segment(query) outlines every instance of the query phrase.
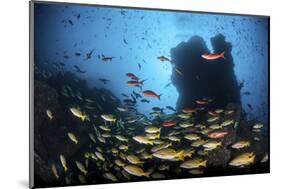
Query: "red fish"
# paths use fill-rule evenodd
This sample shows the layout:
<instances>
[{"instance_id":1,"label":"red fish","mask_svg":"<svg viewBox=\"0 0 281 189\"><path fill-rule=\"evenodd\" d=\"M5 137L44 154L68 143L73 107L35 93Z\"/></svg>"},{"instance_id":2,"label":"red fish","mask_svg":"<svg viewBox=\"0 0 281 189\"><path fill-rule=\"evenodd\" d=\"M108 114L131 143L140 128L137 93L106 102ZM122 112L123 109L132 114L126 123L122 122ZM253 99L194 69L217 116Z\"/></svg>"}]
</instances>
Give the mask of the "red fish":
<instances>
[{"instance_id":1,"label":"red fish","mask_svg":"<svg viewBox=\"0 0 281 189\"><path fill-rule=\"evenodd\" d=\"M159 99L160 101L160 97L161 95L156 94L156 93L150 90L145 90L147 91L143 91L143 95L147 97L154 97Z\"/></svg>"},{"instance_id":2,"label":"red fish","mask_svg":"<svg viewBox=\"0 0 281 189\"><path fill-rule=\"evenodd\" d=\"M196 103L202 105L204 105L208 103L208 101L204 100L196 100Z\"/></svg>"},{"instance_id":3,"label":"red fish","mask_svg":"<svg viewBox=\"0 0 281 189\"><path fill-rule=\"evenodd\" d=\"M218 116L218 114L216 112L212 111L208 111L208 114L212 116Z\"/></svg>"},{"instance_id":4,"label":"red fish","mask_svg":"<svg viewBox=\"0 0 281 189\"><path fill-rule=\"evenodd\" d=\"M217 131L219 132L213 132L208 135L209 138L214 139L218 139L222 138L228 134L228 132L221 132Z\"/></svg>"},{"instance_id":5,"label":"red fish","mask_svg":"<svg viewBox=\"0 0 281 189\"><path fill-rule=\"evenodd\" d=\"M139 80L139 78L132 73L126 73L126 76L134 80Z\"/></svg>"},{"instance_id":6,"label":"red fish","mask_svg":"<svg viewBox=\"0 0 281 189\"><path fill-rule=\"evenodd\" d=\"M225 60L225 52L220 53L209 54L205 53L207 54L202 54L201 57L207 60L215 60L220 58L224 58Z\"/></svg>"},{"instance_id":7,"label":"red fish","mask_svg":"<svg viewBox=\"0 0 281 189\"><path fill-rule=\"evenodd\" d=\"M174 122L166 122L162 123L162 126L167 127L172 127L176 125L176 123Z\"/></svg>"},{"instance_id":8,"label":"red fish","mask_svg":"<svg viewBox=\"0 0 281 189\"><path fill-rule=\"evenodd\" d=\"M193 108L185 108L181 110L183 111L181 112L186 113L195 113L197 110Z\"/></svg>"},{"instance_id":9,"label":"red fish","mask_svg":"<svg viewBox=\"0 0 281 189\"><path fill-rule=\"evenodd\" d=\"M145 81L141 81L131 80L133 81L129 81L126 83L130 86L138 86L143 85L143 82Z\"/></svg>"}]
</instances>

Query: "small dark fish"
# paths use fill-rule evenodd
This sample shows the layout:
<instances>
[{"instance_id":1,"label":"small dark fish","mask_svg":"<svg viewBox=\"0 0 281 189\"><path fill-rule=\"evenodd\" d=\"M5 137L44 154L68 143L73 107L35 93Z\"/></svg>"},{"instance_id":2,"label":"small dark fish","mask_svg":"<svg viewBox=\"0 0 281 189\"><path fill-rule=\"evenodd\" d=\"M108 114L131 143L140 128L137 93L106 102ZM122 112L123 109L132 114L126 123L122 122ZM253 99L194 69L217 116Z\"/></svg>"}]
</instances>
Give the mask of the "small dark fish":
<instances>
[{"instance_id":1,"label":"small dark fish","mask_svg":"<svg viewBox=\"0 0 281 189\"><path fill-rule=\"evenodd\" d=\"M125 97L129 97L129 96L123 93L121 95Z\"/></svg>"},{"instance_id":2,"label":"small dark fish","mask_svg":"<svg viewBox=\"0 0 281 189\"><path fill-rule=\"evenodd\" d=\"M126 11L122 10L120 11L122 15L126 15Z\"/></svg>"},{"instance_id":3,"label":"small dark fish","mask_svg":"<svg viewBox=\"0 0 281 189\"><path fill-rule=\"evenodd\" d=\"M252 94L248 91L247 91L242 94L246 95L248 95Z\"/></svg>"},{"instance_id":4,"label":"small dark fish","mask_svg":"<svg viewBox=\"0 0 281 189\"><path fill-rule=\"evenodd\" d=\"M133 93L134 95L137 99L142 97L138 92L137 94L134 90Z\"/></svg>"},{"instance_id":5,"label":"small dark fish","mask_svg":"<svg viewBox=\"0 0 281 189\"><path fill-rule=\"evenodd\" d=\"M175 68L175 70L179 75L183 76L183 74L179 69Z\"/></svg>"},{"instance_id":6,"label":"small dark fish","mask_svg":"<svg viewBox=\"0 0 281 189\"><path fill-rule=\"evenodd\" d=\"M139 62L138 65L139 70L141 70L141 64Z\"/></svg>"},{"instance_id":7,"label":"small dark fish","mask_svg":"<svg viewBox=\"0 0 281 189\"><path fill-rule=\"evenodd\" d=\"M162 112L163 110L163 108L157 107L153 107L152 110L158 112Z\"/></svg>"},{"instance_id":8,"label":"small dark fish","mask_svg":"<svg viewBox=\"0 0 281 189\"><path fill-rule=\"evenodd\" d=\"M68 59L69 57L70 56L64 55L63 58Z\"/></svg>"},{"instance_id":9,"label":"small dark fish","mask_svg":"<svg viewBox=\"0 0 281 189\"><path fill-rule=\"evenodd\" d=\"M103 78L99 78L99 81L103 83L103 84L107 84L110 80L105 79Z\"/></svg>"},{"instance_id":10,"label":"small dark fish","mask_svg":"<svg viewBox=\"0 0 281 189\"><path fill-rule=\"evenodd\" d=\"M79 13L75 15L77 19L80 19L80 14Z\"/></svg>"},{"instance_id":11,"label":"small dark fish","mask_svg":"<svg viewBox=\"0 0 281 189\"><path fill-rule=\"evenodd\" d=\"M92 58L92 54L95 49L92 50L88 53L86 53L86 58L84 59L88 60Z\"/></svg>"},{"instance_id":12,"label":"small dark fish","mask_svg":"<svg viewBox=\"0 0 281 189\"><path fill-rule=\"evenodd\" d=\"M170 82L163 87L166 88L170 86L171 86L172 82Z\"/></svg>"},{"instance_id":13,"label":"small dark fish","mask_svg":"<svg viewBox=\"0 0 281 189\"><path fill-rule=\"evenodd\" d=\"M146 99L141 99L141 102L144 103L149 103L150 101Z\"/></svg>"},{"instance_id":14,"label":"small dark fish","mask_svg":"<svg viewBox=\"0 0 281 189\"><path fill-rule=\"evenodd\" d=\"M77 65L74 65L74 68L77 70L75 71L82 74L86 73L86 71L82 71Z\"/></svg>"},{"instance_id":15,"label":"small dark fish","mask_svg":"<svg viewBox=\"0 0 281 189\"><path fill-rule=\"evenodd\" d=\"M68 20L68 21L72 26L73 24L72 20Z\"/></svg>"},{"instance_id":16,"label":"small dark fish","mask_svg":"<svg viewBox=\"0 0 281 189\"><path fill-rule=\"evenodd\" d=\"M123 38L124 45L125 43L127 46L128 43L124 37Z\"/></svg>"},{"instance_id":17,"label":"small dark fish","mask_svg":"<svg viewBox=\"0 0 281 189\"><path fill-rule=\"evenodd\" d=\"M81 56L81 53L77 52L76 51L75 56Z\"/></svg>"},{"instance_id":18,"label":"small dark fish","mask_svg":"<svg viewBox=\"0 0 281 189\"><path fill-rule=\"evenodd\" d=\"M131 99L124 99L123 102L128 103L135 104L136 102Z\"/></svg>"},{"instance_id":19,"label":"small dark fish","mask_svg":"<svg viewBox=\"0 0 281 189\"><path fill-rule=\"evenodd\" d=\"M238 87L240 88L238 89L242 89L244 86L244 81L240 82Z\"/></svg>"},{"instance_id":20,"label":"small dark fish","mask_svg":"<svg viewBox=\"0 0 281 189\"><path fill-rule=\"evenodd\" d=\"M105 57L103 54L102 56L102 61L106 62L113 61L111 60L115 57Z\"/></svg>"},{"instance_id":21,"label":"small dark fish","mask_svg":"<svg viewBox=\"0 0 281 189\"><path fill-rule=\"evenodd\" d=\"M162 62L166 61L172 63L174 62L168 58L164 56L160 56L156 58L158 59Z\"/></svg>"},{"instance_id":22,"label":"small dark fish","mask_svg":"<svg viewBox=\"0 0 281 189\"><path fill-rule=\"evenodd\" d=\"M176 112L176 111L173 107L169 106L166 106L166 108L172 111Z\"/></svg>"},{"instance_id":23,"label":"small dark fish","mask_svg":"<svg viewBox=\"0 0 281 189\"><path fill-rule=\"evenodd\" d=\"M251 104L247 104L247 105L252 112L253 108Z\"/></svg>"},{"instance_id":24,"label":"small dark fish","mask_svg":"<svg viewBox=\"0 0 281 189\"><path fill-rule=\"evenodd\" d=\"M134 102L136 102L137 101L135 96L132 94L131 95L131 96Z\"/></svg>"}]
</instances>

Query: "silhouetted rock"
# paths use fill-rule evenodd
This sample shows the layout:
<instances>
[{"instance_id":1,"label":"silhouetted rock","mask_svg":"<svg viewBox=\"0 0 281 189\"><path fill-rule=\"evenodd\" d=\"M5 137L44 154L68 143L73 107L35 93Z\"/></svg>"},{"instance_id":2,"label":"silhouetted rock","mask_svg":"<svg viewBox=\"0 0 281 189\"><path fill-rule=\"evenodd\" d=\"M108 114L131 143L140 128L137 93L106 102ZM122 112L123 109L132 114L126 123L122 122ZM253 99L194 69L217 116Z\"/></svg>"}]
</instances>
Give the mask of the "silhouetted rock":
<instances>
[{"instance_id":1,"label":"silhouetted rock","mask_svg":"<svg viewBox=\"0 0 281 189\"><path fill-rule=\"evenodd\" d=\"M179 98L177 102L177 109L179 110L186 107L194 107L194 101L201 98L206 97L214 99L212 106L215 108L225 107L227 104L232 103L239 105L241 104L240 95L240 90L234 71L234 65L231 53L232 47L230 43L225 41L225 37L220 34L210 39L214 53L218 53L225 52L225 59L221 58L216 60L208 61L200 56L205 53L210 53L202 37L196 36L190 38L188 42L183 42L171 50L172 60L174 61L175 65L172 76L172 81L179 93ZM175 69L179 69L182 74L181 76Z\"/></svg>"}]
</instances>

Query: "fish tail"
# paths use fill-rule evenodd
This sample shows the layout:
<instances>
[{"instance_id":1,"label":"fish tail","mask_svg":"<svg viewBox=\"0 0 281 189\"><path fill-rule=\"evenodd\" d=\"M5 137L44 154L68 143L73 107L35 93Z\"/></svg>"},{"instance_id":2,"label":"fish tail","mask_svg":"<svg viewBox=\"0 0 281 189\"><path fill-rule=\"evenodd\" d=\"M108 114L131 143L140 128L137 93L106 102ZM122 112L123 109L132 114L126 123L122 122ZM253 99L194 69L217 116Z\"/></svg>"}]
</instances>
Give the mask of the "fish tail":
<instances>
[{"instance_id":1,"label":"fish tail","mask_svg":"<svg viewBox=\"0 0 281 189\"><path fill-rule=\"evenodd\" d=\"M160 137L160 132L159 132L156 137L158 140Z\"/></svg>"},{"instance_id":2,"label":"fish tail","mask_svg":"<svg viewBox=\"0 0 281 189\"><path fill-rule=\"evenodd\" d=\"M149 178L150 172L146 172L142 174L144 175L143 176L147 177L148 178Z\"/></svg>"},{"instance_id":3,"label":"fish tail","mask_svg":"<svg viewBox=\"0 0 281 189\"><path fill-rule=\"evenodd\" d=\"M148 144L153 145L155 143L153 141L149 141Z\"/></svg>"},{"instance_id":4,"label":"fish tail","mask_svg":"<svg viewBox=\"0 0 281 189\"><path fill-rule=\"evenodd\" d=\"M163 95L161 94L159 95L157 95L158 100L160 100L160 97Z\"/></svg>"},{"instance_id":5,"label":"fish tail","mask_svg":"<svg viewBox=\"0 0 281 189\"><path fill-rule=\"evenodd\" d=\"M143 85L145 84L143 84L147 79L140 81L140 84Z\"/></svg>"},{"instance_id":6,"label":"fish tail","mask_svg":"<svg viewBox=\"0 0 281 189\"><path fill-rule=\"evenodd\" d=\"M179 160L184 161L184 150L181 151L176 154L176 156Z\"/></svg>"},{"instance_id":7,"label":"fish tail","mask_svg":"<svg viewBox=\"0 0 281 189\"><path fill-rule=\"evenodd\" d=\"M224 50L221 54L221 57L225 59L226 59L225 56L225 52Z\"/></svg>"},{"instance_id":8,"label":"fish tail","mask_svg":"<svg viewBox=\"0 0 281 189\"><path fill-rule=\"evenodd\" d=\"M68 169L65 165L64 170L66 173L68 170Z\"/></svg>"},{"instance_id":9,"label":"fish tail","mask_svg":"<svg viewBox=\"0 0 281 189\"><path fill-rule=\"evenodd\" d=\"M255 160L255 156L257 155L253 155L250 159L250 163L254 163Z\"/></svg>"},{"instance_id":10,"label":"fish tail","mask_svg":"<svg viewBox=\"0 0 281 189\"><path fill-rule=\"evenodd\" d=\"M80 116L82 121L85 121L86 117L86 115L82 115Z\"/></svg>"},{"instance_id":11,"label":"fish tail","mask_svg":"<svg viewBox=\"0 0 281 189\"><path fill-rule=\"evenodd\" d=\"M200 166L205 167L207 166L207 160L205 160L201 162L200 165Z\"/></svg>"}]
</instances>

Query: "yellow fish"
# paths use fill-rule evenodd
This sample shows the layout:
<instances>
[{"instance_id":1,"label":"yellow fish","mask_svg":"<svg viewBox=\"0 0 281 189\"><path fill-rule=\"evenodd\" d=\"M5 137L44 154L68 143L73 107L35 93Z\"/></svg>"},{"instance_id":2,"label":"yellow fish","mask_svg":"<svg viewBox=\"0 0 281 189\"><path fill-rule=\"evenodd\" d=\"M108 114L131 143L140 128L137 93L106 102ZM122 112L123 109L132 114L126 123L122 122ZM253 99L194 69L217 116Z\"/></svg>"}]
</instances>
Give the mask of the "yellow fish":
<instances>
[{"instance_id":1,"label":"yellow fish","mask_svg":"<svg viewBox=\"0 0 281 189\"><path fill-rule=\"evenodd\" d=\"M157 139L161 138L160 137L160 133L148 133L147 132L146 137L152 140Z\"/></svg>"},{"instance_id":2,"label":"yellow fish","mask_svg":"<svg viewBox=\"0 0 281 189\"><path fill-rule=\"evenodd\" d=\"M69 132L68 133L67 132L68 136L70 139L72 141L76 144L78 144L78 139L77 138L73 133Z\"/></svg>"},{"instance_id":3,"label":"yellow fish","mask_svg":"<svg viewBox=\"0 0 281 189\"><path fill-rule=\"evenodd\" d=\"M125 166L125 162L124 164L121 160L117 159L114 161L117 166L121 167Z\"/></svg>"},{"instance_id":4,"label":"yellow fish","mask_svg":"<svg viewBox=\"0 0 281 189\"><path fill-rule=\"evenodd\" d=\"M101 117L106 121L111 122L115 122L117 120L116 116L115 116L111 114L102 114Z\"/></svg>"},{"instance_id":5,"label":"yellow fish","mask_svg":"<svg viewBox=\"0 0 281 189\"><path fill-rule=\"evenodd\" d=\"M157 158L162 159L174 161L179 161L179 160L183 161L184 159L184 150L178 151L178 152L175 150L171 148L166 148L162 149L153 153L152 155Z\"/></svg>"},{"instance_id":6,"label":"yellow fish","mask_svg":"<svg viewBox=\"0 0 281 189\"><path fill-rule=\"evenodd\" d=\"M149 175L152 173L148 172L143 172L145 171L141 168L137 166L133 165L126 165L124 168L125 171L132 175L140 177L142 176L149 177Z\"/></svg>"},{"instance_id":7,"label":"yellow fish","mask_svg":"<svg viewBox=\"0 0 281 189\"><path fill-rule=\"evenodd\" d=\"M111 173L107 172L108 173L104 173L103 177L110 180L114 182L118 181L117 177Z\"/></svg>"},{"instance_id":8,"label":"yellow fish","mask_svg":"<svg viewBox=\"0 0 281 189\"><path fill-rule=\"evenodd\" d=\"M51 110L47 109L46 112L46 113L50 120L54 119L53 118L53 112L52 114Z\"/></svg>"},{"instance_id":9,"label":"yellow fish","mask_svg":"<svg viewBox=\"0 0 281 189\"><path fill-rule=\"evenodd\" d=\"M138 142L142 144L146 144L153 145L153 141L148 138L144 136L134 136L133 139Z\"/></svg>"},{"instance_id":10,"label":"yellow fish","mask_svg":"<svg viewBox=\"0 0 281 189\"><path fill-rule=\"evenodd\" d=\"M222 142L220 142L213 140L208 141L207 143L203 144L203 147L205 147L205 150L212 150L222 145Z\"/></svg>"},{"instance_id":11,"label":"yellow fish","mask_svg":"<svg viewBox=\"0 0 281 189\"><path fill-rule=\"evenodd\" d=\"M79 118L83 121L86 119L88 119L87 115L83 112L80 111L82 110L73 107L71 108L70 109L71 113L75 116Z\"/></svg>"},{"instance_id":12,"label":"yellow fish","mask_svg":"<svg viewBox=\"0 0 281 189\"><path fill-rule=\"evenodd\" d=\"M186 160L188 161L183 162L180 166L181 168L188 169L192 169L200 167L206 167L207 165L207 160L204 160L196 158L197 159Z\"/></svg>"},{"instance_id":13,"label":"yellow fish","mask_svg":"<svg viewBox=\"0 0 281 189\"><path fill-rule=\"evenodd\" d=\"M184 138L192 141L193 140L199 140L200 138L201 137L196 134L190 133L192 134L186 134L184 137Z\"/></svg>"},{"instance_id":14,"label":"yellow fish","mask_svg":"<svg viewBox=\"0 0 281 189\"><path fill-rule=\"evenodd\" d=\"M153 126L149 126L145 128L145 132L148 133L157 133L161 131L161 128L160 128Z\"/></svg>"},{"instance_id":15,"label":"yellow fish","mask_svg":"<svg viewBox=\"0 0 281 189\"><path fill-rule=\"evenodd\" d=\"M65 157L61 154L60 156L60 160L65 172L67 172L68 168Z\"/></svg>"},{"instance_id":16,"label":"yellow fish","mask_svg":"<svg viewBox=\"0 0 281 189\"><path fill-rule=\"evenodd\" d=\"M249 152L245 153L244 153L240 155L239 155L229 162L229 165L232 166L240 167L251 164L252 163L254 163L255 159L255 155L252 151L252 153L248 153Z\"/></svg>"},{"instance_id":17,"label":"yellow fish","mask_svg":"<svg viewBox=\"0 0 281 189\"><path fill-rule=\"evenodd\" d=\"M140 160L137 156L133 155L129 155L125 158L132 164L142 164L145 162L141 161Z\"/></svg>"},{"instance_id":18,"label":"yellow fish","mask_svg":"<svg viewBox=\"0 0 281 189\"><path fill-rule=\"evenodd\" d=\"M86 175L88 172L83 164L78 161L75 161L76 165L80 171Z\"/></svg>"},{"instance_id":19,"label":"yellow fish","mask_svg":"<svg viewBox=\"0 0 281 189\"><path fill-rule=\"evenodd\" d=\"M235 149L239 149L243 148L248 147L250 146L250 142L249 141L241 140L243 141L239 141L233 144L231 147Z\"/></svg>"},{"instance_id":20,"label":"yellow fish","mask_svg":"<svg viewBox=\"0 0 281 189\"><path fill-rule=\"evenodd\" d=\"M54 175L58 180L59 178L59 177L57 169L55 165L56 164L52 164L51 168Z\"/></svg>"}]
</instances>

